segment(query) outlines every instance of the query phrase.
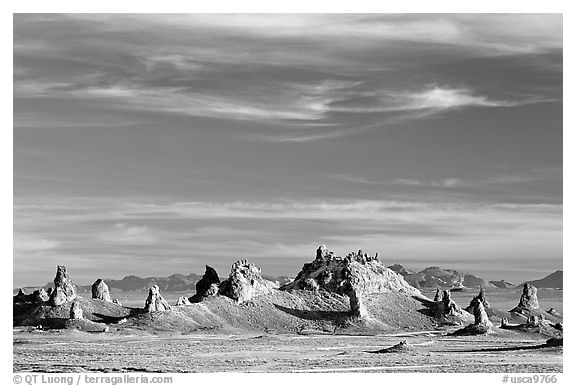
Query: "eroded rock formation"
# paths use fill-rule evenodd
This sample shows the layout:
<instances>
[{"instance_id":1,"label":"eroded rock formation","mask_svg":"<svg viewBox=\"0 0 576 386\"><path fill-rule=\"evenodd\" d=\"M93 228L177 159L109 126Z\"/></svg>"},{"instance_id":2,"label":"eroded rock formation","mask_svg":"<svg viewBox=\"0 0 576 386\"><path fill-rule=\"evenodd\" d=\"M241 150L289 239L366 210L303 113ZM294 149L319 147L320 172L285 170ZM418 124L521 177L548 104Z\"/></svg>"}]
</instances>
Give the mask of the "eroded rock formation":
<instances>
[{"instance_id":1,"label":"eroded rock formation","mask_svg":"<svg viewBox=\"0 0 576 386\"><path fill-rule=\"evenodd\" d=\"M529 283L525 283L523 287L523 292L520 299L518 306L509 311L523 314L527 314L531 311L539 309L539 306L537 296L537 288Z\"/></svg>"},{"instance_id":2,"label":"eroded rock formation","mask_svg":"<svg viewBox=\"0 0 576 386\"><path fill-rule=\"evenodd\" d=\"M207 297L214 296L218 295L219 289L220 279L215 269L207 265L203 276L196 284L196 294L189 299L192 302L199 302L203 299Z\"/></svg>"},{"instance_id":3,"label":"eroded rock formation","mask_svg":"<svg viewBox=\"0 0 576 386\"><path fill-rule=\"evenodd\" d=\"M539 314L529 315L525 323L515 324L510 324L506 318L502 318L500 328L504 329L515 330L532 333L537 333L545 336L558 338L562 338L563 334L563 328L562 323L549 321L545 318L544 314L538 313Z\"/></svg>"},{"instance_id":4,"label":"eroded rock formation","mask_svg":"<svg viewBox=\"0 0 576 386\"><path fill-rule=\"evenodd\" d=\"M75 287L70 278L68 274L65 266L58 266L56 276L54 280L55 287L50 296L49 301L52 306L58 306L67 302L74 300L77 296Z\"/></svg>"},{"instance_id":5,"label":"eroded rock formation","mask_svg":"<svg viewBox=\"0 0 576 386\"><path fill-rule=\"evenodd\" d=\"M28 302L28 295L25 294L22 288L20 288L17 295L13 296L13 303L24 303Z\"/></svg>"},{"instance_id":6,"label":"eroded rock formation","mask_svg":"<svg viewBox=\"0 0 576 386\"><path fill-rule=\"evenodd\" d=\"M180 296L177 301L176 304L176 306L190 305L192 304L187 297L183 296Z\"/></svg>"},{"instance_id":7,"label":"eroded rock formation","mask_svg":"<svg viewBox=\"0 0 576 386\"><path fill-rule=\"evenodd\" d=\"M145 307L144 308L146 312L161 311L171 310L171 306L168 303L162 296L157 285L153 285L149 290L149 293L145 303Z\"/></svg>"},{"instance_id":8,"label":"eroded rock formation","mask_svg":"<svg viewBox=\"0 0 576 386\"><path fill-rule=\"evenodd\" d=\"M480 299L477 299L473 301L473 310L472 314L474 315L475 320L474 324L477 325L484 325L489 327L493 326L493 324L489 319L483 303Z\"/></svg>"},{"instance_id":9,"label":"eroded rock formation","mask_svg":"<svg viewBox=\"0 0 576 386\"><path fill-rule=\"evenodd\" d=\"M404 340L393 346L376 351L371 352L374 353L381 354L385 354L392 353L390 354L401 353L408 353L414 351L414 346L410 345Z\"/></svg>"},{"instance_id":10,"label":"eroded rock formation","mask_svg":"<svg viewBox=\"0 0 576 386\"><path fill-rule=\"evenodd\" d=\"M109 289L106 283L101 279L98 279L93 283L92 288L92 298L95 299L111 302L112 300L110 296Z\"/></svg>"},{"instance_id":11,"label":"eroded rock formation","mask_svg":"<svg viewBox=\"0 0 576 386\"><path fill-rule=\"evenodd\" d=\"M34 299L32 300L37 304L45 302L49 300L49 295L44 289L34 290L33 295Z\"/></svg>"},{"instance_id":12,"label":"eroded rock formation","mask_svg":"<svg viewBox=\"0 0 576 386\"><path fill-rule=\"evenodd\" d=\"M346 294L350 297L350 311L352 316L360 317L364 317L368 316L368 313L362 302L362 298L359 292L356 288L351 287L350 291Z\"/></svg>"},{"instance_id":13,"label":"eroded rock formation","mask_svg":"<svg viewBox=\"0 0 576 386\"><path fill-rule=\"evenodd\" d=\"M490 331L493 324L489 319L482 302L478 297L473 299L471 306L473 307L474 323L467 326L452 333L452 335L480 335L488 333Z\"/></svg>"},{"instance_id":14,"label":"eroded rock formation","mask_svg":"<svg viewBox=\"0 0 576 386\"><path fill-rule=\"evenodd\" d=\"M466 311L472 314L474 314L475 305L476 301L480 301L482 303L483 307L487 314L491 315L495 315L491 308L490 304L487 299L486 296L485 292L483 288L481 288L478 295L473 298L470 303L469 306L465 308Z\"/></svg>"},{"instance_id":15,"label":"eroded rock formation","mask_svg":"<svg viewBox=\"0 0 576 386\"><path fill-rule=\"evenodd\" d=\"M435 301L429 302L430 316L437 318L441 325L461 325L472 322L474 320L473 315L459 307L452 298L450 290L444 290L442 293L442 297L440 301Z\"/></svg>"},{"instance_id":16,"label":"eroded rock formation","mask_svg":"<svg viewBox=\"0 0 576 386\"><path fill-rule=\"evenodd\" d=\"M261 269L245 260L239 260L232 265L231 272L228 278L220 283L219 289L219 293L232 299L240 303L247 301L257 296L267 294L272 292L272 284L261 277Z\"/></svg>"},{"instance_id":17,"label":"eroded rock formation","mask_svg":"<svg viewBox=\"0 0 576 386\"><path fill-rule=\"evenodd\" d=\"M25 294L23 289L19 289L18 294L13 297L13 303L27 303L40 304L49 300L49 296L44 289L39 289L30 294Z\"/></svg>"},{"instance_id":18,"label":"eroded rock formation","mask_svg":"<svg viewBox=\"0 0 576 386\"><path fill-rule=\"evenodd\" d=\"M74 301L76 302L73 302L71 307L70 310L70 319L83 319L83 311L78 301Z\"/></svg>"},{"instance_id":19,"label":"eroded rock formation","mask_svg":"<svg viewBox=\"0 0 576 386\"><path fill-rule=\"evenodd\" d=\"M449 290L444 290L442 295L441 304L440 302L441 308L441 314L444 315L460 313L462 312L461 308L452 300L451 295L451 291Z\"/></svg>"},{"instance_id":20,"label":"eroded rock formation","mask_svg":"<svg viewBox=\"0 0 576 386\"><path fill-rule=\"evenodd\" d=\"M316 257L313 262L304 264L294 281L283 286L279 289L288 291L297 290L327 291L346 295L350 298L350 307L352 315L362 317L368 315L362 300L374 293L383 293L392 291L421 296L420 292L408 284L401 275L384 266L379 260L377 256L370 256L361 250L349 254L345 257L336 256L322 244L316 251Z\"/></svg>"},{"instance_id":21,"label":"eroded rock formation","mask_svg":"<svg viewBox=\"0 0 576 386\"><path fill-rule=\"evenodd\" d=\"M526 321L526 325L529 327L536 327L545 324L550 324L543 315L530 315Z\"/></svg>"}]
</instances>

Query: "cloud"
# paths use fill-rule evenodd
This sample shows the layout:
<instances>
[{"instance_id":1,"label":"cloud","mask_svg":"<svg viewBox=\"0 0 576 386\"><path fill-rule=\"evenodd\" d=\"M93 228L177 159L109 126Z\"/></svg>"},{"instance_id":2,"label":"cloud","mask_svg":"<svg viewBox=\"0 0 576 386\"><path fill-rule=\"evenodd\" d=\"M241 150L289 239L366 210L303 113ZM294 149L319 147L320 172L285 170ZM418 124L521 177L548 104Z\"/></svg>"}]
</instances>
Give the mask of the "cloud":
<instances>
[{"instance_id":1,"label":"cloud","mask_svg":"<svg viewBox=\"0 0 576 386\"><path fill-rule=\"evenodd\" d=\"M412 14L236 14L187 14L171 15L125 15L114 23L119 26L123 17L131 21L155 25L161 28L168 25L184 30L210 30L232 35L242 34L270 39L295 39L316 40L335 39L366 42L374 44L389 41L432 43L454 46L483 55L514 54L537 52L561 47L562 41L561 14L428 14L424 15ZM96 20L101 23L108 21L102 16L89 15L87 20ZM86 15L73 15L86 20Z\"/></svg>"},{"instance_id":2,"label":"cloud","mask_svg":"<svg viewBox=\"0 0 576 386\"><path fill-rule=\"evenodd\" d=\"M241 139L250 141L274 143L304 143L314 141L346 137L360 133L364 131L360 129L328 129L330 130L325 130L310 132L310 130L306 133L298 132L294 132L278 134L253 134L241 137Z\"/></svg>"},{"instance_id":3,"label":"cloud","mask_svg":"<svg viewBox=\"0 0 576 386\"><path fill-rule=\"evenodd\" d=\"M380 113L422 111L426 114L402 116L402 119L416 118L421 119L431 115L467 107L511 107L553 101L548 99L531 98L522 100L510 101L491 99L485 96L476 94L468 89L433 86L416 91L396 91L378 90L363 94L362 104L354 103L340 102L330 106L332 111L336 111L352 113Z\"/></svg>"},{"instance_id":4,"label":"cloud","mask_svg":"<svg viewBox=\"0 0 576 386\"><path fill-rule=\"evenodd\" d=\"M306 134L300 131L266 134L257 134L249 136L245 139L268 142L292 142L297 143L346 137L379 130L396 124L417 120L427 119L461 109L478 107L483 108L497 108L522 106L531 104L555 102L557 99L547 98L531 97L515 100L504 100L494 99L475 93L471 89L434 86L423 88L417 91L385 90L381 89L366 91L353 89L359 84L353 84L344 90L338 89L332 90L332 95L322 99L323 119L329 118L335 113L358 114L372 114L373 118L363 119L362 123L354 127L332 128L311 127Z\"/></svg>"},{"instance_id":5,"label":"cloud","mask_svg":"<svg viewBox=\"0 0 576 386\"><path fill-rule=\"evenodd\" d=\"M280 91L256 93L249 96L242 96L231 93L217 93L212 91L198 92L182 87L147 86L142 84L130 84L126 82L104 87L60 82L37 83L31 82L20 82L15 85L15 95L22 98L29 97L44 97L57 96L73 99L84 99L97 101L111 107L116 107L120 104L129 109L173 113L190 116L245 120L304 120L311 121L324 119L329 110L329 104L332 100L331 93L335 90L347 87L356 83L338 82L327 80L309 85L299 84L284 84Z\"/></svg>"},{"instance_id":6,"label":"cloud","mask_svg":"<svg viewBox=\"0 0 576 386\"><path fill-rule=\"evenodd\" d=\"M393 184L409 186L416 186L432 188L448 188L469 187L474 185L470 183L459 178L449 178L439 179L428 181L417 180L413 179L399 178L390 182Z\"/></svg>"},{"instance_id":7,"label":"cloud","mask_svg":"<svg viewBox=\"0 0 576 386\"><path fill-rule=\"evenodd\" d=\"M126 215L135 219L167 219L174 218L187 219L243 219L266 220L300 220L329 221L339 223L348 221L369 224L383 223L396 224L400 227L416 223L431 223L440 226L440 221L450 217L450 226L455 225L454 231L463 234L467 233L464 224L471 224L475 222L485 222L488 230L490 222L494 228L497 224L514 223L520 224L527 219L520 219L528 214L547 222L551 221L562 212L562 206L551 204L528 205L524 204L504 205L468 204L462 203L458 204L442 203L435 204L413 201L386 201L367 200L363 201L309 201L265 203L233 202L222 203L188 202L175 203L167 205L151 204L129 204L126 209ZM443 181L444 186L451 185L453 181Z\"/></svg>"},{"instance_id":8,"label":"cloud","mask_svg":"<svg viewBox=\"0 0 576 386\"><path fill-rule=\"evenodd\" d=\"M221 14L161 15L15 15L14 58L14 99L60 100L97 109L96 117L107 117L109 127L140 120L143 112L161 118L168 114L187 118L202 117L263 123L268 126L235 133L236 137L252 141L300 143L345 137L378 130L411 121L425 119L459 109L509 107L553 101L544 95L511 99L498 96L502 92L481 89L482 85L457 86L462 81L438 80L439 75L426 68L467 58L543 54L562 49L559 15L355 15L319 14L297 15ZM31 109L15 108L15 124L30 126L73 126L79 122L72 114L30 114Z\"/></svg>"},{"instance_id":9,"label":"cloud","mask_svg":"<svg viewBox=\"0 0 576 386\"><path fill-rule=\"evenodd\" d=\"M59 228L68 226L77 222L100 224L116 219L123 219L114 223L111 230L105 233L107 239L122 242L146 242L159 241L149 227L137 224L170 220L176 223L188 220L201 223L206 220L240 220L244 219L265 220L309 220L343 222L350 220L365 222L414 221L425 222L448 215L460 218L466 223L474 217L496 222L514 221L514 215L525 216L529 214L538 217L553 219L562 214L562 205L554 204L542 204L498 203L492 204L468 202L437 202L390 200L291 200L256 202L245 201L215 202L126 202L116 199L112 205L106 201L86 199L83 209L68 210L65 206L57 205L30 206L21 204L15 207L15 218L30 219L14 223L17 227L30 229L34 226L33 217L36 225L35 231L51 225ZM101 232L101 224L90 228L95 232ZM455 182L449 179L441 183L447 187ZM209 224L202 224L205 229Z\"/></svg>"},{"instance_id":10,"label":"cloud","mask_svg":"<svg viewBox=\"0 0 576 386\"><path fill-rule=\"evenodd\" d=\"M540 258L545 251L548 256L561 257L562 221L562 205L505 203L493 204L466 202L440 202L377 200L282 200L255 202L241 201L217 202L179 202L163 200L126 201L122 198L73 200L79 207L44 197L41 205L29 205L25 200L40 201L32 198L20 198L13 217L29 219L15 223L15 235L43 235L34 240L19 238L20 253L15 253L15 270L22 271L22 266L40 258L43 266L51 274L54 265L66 262L83 273L86 281L93 280L93 270L98 267L100 276L119 277L128 274L171 274L175 272L200 272L206 263L225 269L239 257L259 261L264 271L275 274L294 273L299 265L311 258L317 243L328 243L330 248L342 254L359 248L380 253L386 260L417 258L422 261L451 260L465 266L469 258L520 258L527 263ZM110 262L103 268L102 261Z\"/></svg>"},{"instance_id":11,"label":"cloud","mask_svg":"<svg viewBox=\"0 0 576 386\"><path fill-rule=\"evenodd\" d=\"M39 237L34 235L24 234L14 234L13 241L13 248L15 254L23 254L31 252L40 252L44 251L57 249L61 244L56 240L45 238Z\"/></svg>"},{"instance_id":12,"label":"cloud","mask_svg":"<svg viewBox=\"0 0 576 386\"><path fill-rule=\"evenodd\" d=\"M511 199L518 200L540 201L550 203L563 202L554 194L550 194L550 189L557 189L562 186L562 168L552 168L548 169L518 172L514 174L499 174L478 176L433 178L420 177L416 178L370 178L365 175L343 174L330 174L330 178L355 184L360 184L375 188L381 186L386 188L388 192L397 191L399 196L413 194L417 197L423 197L420 195L430 193L441 194L444 199L449 196L455 199L468 199L480 196L498 201Z\"/></svg>"},{"instance_id":13,"label":"cloud","mask_svg":"<svg viewBox=\"0 0 576 386\"><path fill-rule=\"evenodd\" d=\"M157 240L153 233L145 226L133 226L122 222L114 224L113 230L102 235L102 239L107 242L132 245L136 244L139 245L145 245L154 244Z\"/></svg>"}]
</instances>

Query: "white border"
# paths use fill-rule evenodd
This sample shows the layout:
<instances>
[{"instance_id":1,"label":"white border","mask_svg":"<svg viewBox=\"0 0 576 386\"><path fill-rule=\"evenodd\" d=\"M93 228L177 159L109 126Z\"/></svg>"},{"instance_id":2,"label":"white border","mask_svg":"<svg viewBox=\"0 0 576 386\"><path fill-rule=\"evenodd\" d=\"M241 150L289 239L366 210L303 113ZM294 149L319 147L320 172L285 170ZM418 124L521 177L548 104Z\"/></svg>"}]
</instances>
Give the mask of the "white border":
<instances>
[{"instance_id":1,"label":"white border","mask_svg":"<svg viewBox=\"0 0 576 386\"><path fill-rule=\"evenodd\" d=\"M245 0L180 1L167 0L153 1L100 0L89 2L74 0L33 0L3 2L0 24L0 35L4 56L2 63L2 123L1 138L2 190L2 213L1 233L3 280L1 286L2 294L8 296L12 289L12 206L13 202L12 105L12 13L49 13L72 12L95 13L152 13L185 12L206 13L250 12L331 13L476 13L564 13L564 106L573 107L574 79L572 69L576 68L573 46L575 33L574 1L565 0L527 1L492 1L434 0L368 1L364 0L342 1L311 1L293 0L282 2ZM360 381L372 384L403 381L409 383L444 384L448 382L464 382L472 385L481 384L486 385L501 384L499 375L493 374L432 374L412 373L408 374L292 374L288 375L266 374L211 374L175 375L175 384L189 384L193 382L227 383L232 381L241 383L286 385L301 381L342 384ZM569 199L564 203L564 269L567 280L573 272L572 261L575 252L573 238L574 200L576 196L572 168L574 164L574 108L567 108L564 114L564 196ZM574 363L573 310L564 306L565 324L568 330L564 350L564 374L560 375L558 384L573 384L574 371L570 364ZM12 337L10 319L5 315L0 326L2 339L1 370L3 384L12 384ZM574 289L568 285L565 291L568 307L574 298Z\"/></svg>"}]
</instances>

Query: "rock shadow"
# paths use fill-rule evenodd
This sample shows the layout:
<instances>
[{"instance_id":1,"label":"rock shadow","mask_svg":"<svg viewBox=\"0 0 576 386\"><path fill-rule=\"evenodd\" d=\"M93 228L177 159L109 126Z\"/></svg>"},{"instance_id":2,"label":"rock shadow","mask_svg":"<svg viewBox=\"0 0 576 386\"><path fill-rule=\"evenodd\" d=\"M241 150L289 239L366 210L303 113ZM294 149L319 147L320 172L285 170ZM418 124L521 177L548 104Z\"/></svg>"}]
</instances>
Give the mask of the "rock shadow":
<instances>
[{"instance_id":1,"label":"rock shadow","mask_svg":"<svg viewBox=\"0 0 576 386\"><path fill-rule=\"evenodd\" d=\"M528 350L532 350L550 348L557 348L562 346L557 346L544 343L545 344L526 346L500 347L492 348L475 349L467 350L458 350L442 351L440 352L463 353L469 353L492 352L502 352L513 351ZM441 351L436 351L439 352Z\"/></svg>"},{"instance_id":2,"label":"rock shadow","mask_svg":"<svg viewBox=\"0 0 576 386\"><path fill-rule=\"evenodd\" d=\"M350 318L350 313L347 311L323 311L319 310L315 311L311 310L302 310L285 307L277 304L273 304L275 308L279 310L302 319L317 321L317 320L340 321L344 321Z\"/></svg>"},{"instance_id":3,"label":"rock shadow","mask_svg":"<svg viewBox=\"0 0 576 386\"><path fill-rule=\"evenodd\" d=\"M111 316L98 313L93 313L92 315L97 318L99 318L100 319L95 321L100 322L108 324L116 324L120 322L122 320L127 318L128 317L139 314L141 312L135 313L131 312L130 315L126 316L119 316L121 317L115 316Z\"/></svg>"},{"instance_id":4,"label":"rock shadow","mask_svg":"<svg viewBox=\"0 0 576 386\"><path fill-rule=\"evenodd\" d=\"M65 328L66 322L69 318L45 318L37 320L37 325L41 325L43 329L61 329Z\"/></svg>"},{"instance_id":5,"label":"rock shadow","mask_svg":"<svg viewBox=\"0 0 576 386\"><path fill-rule=\"evenodd\" d=\"M421 304L426 308L416 310L420 313L426 316L433 317L437 314L436 313L435 309L437 306L438 302L436 302L427 298L418 296L412 296L413 299L417 301Z\"/></svg>"}]
</instances>

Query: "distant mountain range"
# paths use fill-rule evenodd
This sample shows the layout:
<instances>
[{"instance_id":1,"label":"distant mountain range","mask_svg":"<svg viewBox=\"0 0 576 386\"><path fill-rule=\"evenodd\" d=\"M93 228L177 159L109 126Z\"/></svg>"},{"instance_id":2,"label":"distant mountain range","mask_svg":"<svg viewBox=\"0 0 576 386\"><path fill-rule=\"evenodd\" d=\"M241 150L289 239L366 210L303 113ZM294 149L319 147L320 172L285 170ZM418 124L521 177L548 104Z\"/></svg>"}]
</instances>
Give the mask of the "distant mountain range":
<instances>
[{"instance_id":1,"label":"distant mountain range","mask_svg":"<svg viewBox=\"0 0 576 386\"><path fill-rule=\"evenodd\" d=\"M470 274L450 269L445 269L435 266L429 267L417 272L405 269L400 263L387 267L403 276L408 283L416 288L428 288L432 287L455 288L463 287L474 288L480 287L489 288L508 288L521 287L524 283L517 286L504 280L496 281L488 281ZM201 279L202 275L192 273L187 275L179 274L174 274L167 277L142 277L130 275L119 280L111 279L104 279L110 289L120 290L125 292L136 291L146 291L153 285L158 285L161 291L184 291L195 292L196 282ZM539 288L563 288L563 271L559 270L541 279L528 282ZM281 286L294 280L292 277L284 276L275 277L266 275L262 277ZM77 286L80 291L87 292L91 291L91 285ZM47 289L54 286L53 282L49 282L41 288ZM25 287L25 292L30 292L39 287Z\"/></svg>"},{"instance_id":2,"label":"distant mountain range","mask_svg":"<svg viewBox=\"0 0 576 386\"><path fill-rule=\"evenodd\" d=\"M407 282L416 288L436 287L453 288L467 287L472 288L482 287L487 288L494 288L495 285L486 280L467 273L462 273L458 271L450 269L445 269L435 266L429 267L417 272L407 270L398 263L388 267L388 268L402 275Z\"/></svg>"},{"instance_id":3,"label":"distant mountain range","mask_svg":"<svg viewBox=\"0 0 576 386\"><path fill-rule=\"evenodd\" d=\"M138 276L132 275L126 276L122 279L118 280L112 279L103 279L109 288L128 292L131 291L136 291L147 290L154 285L158 285L161 291L190 291L195 292L195 284L203 276L192 273L188 275L178 274L174 274L167 277L147 277L143 278ZM76 285L79 291L86 292L91 292L91 285ZM50 282L41 287L47 289L54 286L54 282ZM23 290L33 290L33 287L28 287Z\"/></svg>"},{"instance_id":4,"label":"distant mountain range","mask_svg":"<svg viewBox=\"0 0 576 386\"><path fill-rule=\"evenodd\" d=\"M201 279L202 275L192 273L188 275L178 274L174 274L167 277L147 277L143 278L138 276L132 275L126 276L120 280L110 279L103 279L109 288L126 292L135 291L145 291L154 285L158 285L161 291L186 291L195 293L196 283ZM273 276L263 276L264 279L275 282L280 286L286 284L294 279L287 276L271 277ZM91 285L76 285L79 291L84 292L91 292ZM26 287L22 289L27 293L39 288L37 287ZM50 282L41 287L47 289L54 286L54 282Z\"/></svg>"},{"instance_id":5,"label":"distant mountain range","mask_svg":"<svg viewBox=\"0 0 576 386\"><path fill-rule=\"evenodd\" d=\"M563 270L558 270L541 279L531 281L527 281L538 288L554 288L563 289ZM523 283L517 287L521 287L525 284Z\"/></svg>"},{"instance_id":6,"label":"distant mountain range","mask_svg":"<svg viewBox=\"0 0 576 386\"><path fill-rule=\"evenodd\" d=\"M517 288L521 287L525 284L516 285L505 280L493 281L489 281L467 273L463 273L450 269L445 269L435 266L430 267L418 272L407 270L400 264L396 264L387 267L402 275L408 283L417 288L435 287L454 288L464 287L475 288L479 287L490 288ZM527 281L538 288L563 288L563 271L557 270L544 278L536 280Z\"/></svg>"}]
</instances>

